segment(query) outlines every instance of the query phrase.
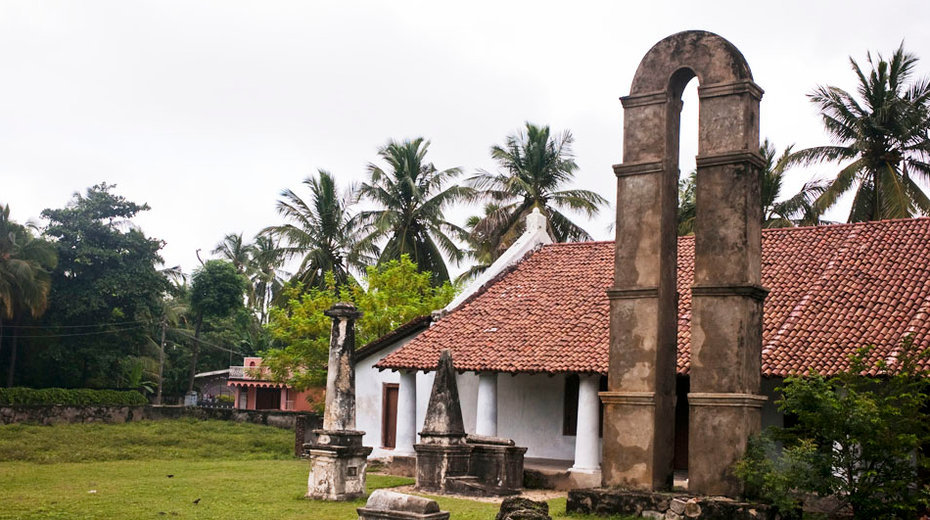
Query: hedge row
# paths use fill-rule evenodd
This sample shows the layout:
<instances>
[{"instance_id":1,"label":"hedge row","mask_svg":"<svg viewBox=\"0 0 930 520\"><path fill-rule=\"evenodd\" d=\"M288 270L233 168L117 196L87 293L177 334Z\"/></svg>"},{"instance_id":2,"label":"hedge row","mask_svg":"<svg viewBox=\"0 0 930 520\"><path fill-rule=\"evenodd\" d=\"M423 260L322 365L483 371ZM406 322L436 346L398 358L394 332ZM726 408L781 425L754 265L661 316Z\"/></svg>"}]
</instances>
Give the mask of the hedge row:
<instances>
[{"instance_id":1,"label":"hedge row","mask_svg":"<svg viewBox=\"0 0 930 520\"><path fill-rule=\"evenodd\" d=\"M137 391L98 390L90 389L68 389L54 388L36 389L20 387L0 388L0 405L60 405L83 406L87 405L100 406L138 406L148 404L146 398Z\"/></svg>"}]
</instances>

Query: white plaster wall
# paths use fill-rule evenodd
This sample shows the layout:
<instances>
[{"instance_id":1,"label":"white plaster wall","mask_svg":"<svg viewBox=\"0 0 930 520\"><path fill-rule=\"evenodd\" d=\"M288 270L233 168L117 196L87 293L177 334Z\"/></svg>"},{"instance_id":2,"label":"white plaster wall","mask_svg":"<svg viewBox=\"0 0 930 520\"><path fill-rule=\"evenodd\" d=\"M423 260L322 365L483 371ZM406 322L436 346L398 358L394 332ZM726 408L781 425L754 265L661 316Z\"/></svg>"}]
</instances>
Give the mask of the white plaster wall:
<instances>
[{"instance_id":1,"label":"white plaster wall","mask_svg":"<svg viewBox=\"0 0 930 520\"><path fill-rule=\"evenodd\" d=\"M526 457L568 460L574 460L575 436L563 436L563 427L565 376L532 375L522 374L514 376L501 374L498 381L498 436L513 439L517 445L528 447Z\"/></svg>"},{"instance_id":2,"label":"white plaster wall","mask_svg":"<svg viewBox=\"0 0 930 520\"><path fill-rule=\"evenodd\" d=\"M397 350L411 340L416 335L412 335L406 338L376 354L366 357L356 364L356 405L357 409L356 426L358 430L364 431L363 445L374 447L371 457L384 457L390 455L393 450L386 450L381 447L382 389L384 383L399 383L399 373L392 371L380 371L373 367L380 359Z\"/></svg>"}]
</instances>

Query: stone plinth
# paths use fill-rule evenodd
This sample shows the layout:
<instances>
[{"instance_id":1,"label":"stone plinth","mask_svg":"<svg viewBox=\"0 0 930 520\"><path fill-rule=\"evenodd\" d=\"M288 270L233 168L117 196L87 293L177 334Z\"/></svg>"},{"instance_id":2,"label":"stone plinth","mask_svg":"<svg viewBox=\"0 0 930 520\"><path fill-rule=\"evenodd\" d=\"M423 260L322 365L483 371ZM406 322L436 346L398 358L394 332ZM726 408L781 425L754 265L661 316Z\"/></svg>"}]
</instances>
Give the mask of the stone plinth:
<instances>
[{"instance_id":1,"label":"stone plinth","mask_svg":"<svg viewBox=\"0 0 930 520\"><path fill-rule=\"evenodd\" d=\"M421 491L442 492L452 492L450 479L457 477L464 477L468 475L472 447L466 444L418 444L414 447L417 454L416 463L416 489Z\"/></svg>"},{"instance_id":2,"label":"stone plinth","mask_svg":"<svg viewBox=\"0 0 930 520\"><path fill-rule=\"evenodd\" d=\"M514 440L507 439L468 435L467 444L472 448L470 458L469 474L475 476L483 484L497 487L510 491L517 491L523 489L524 456L528 448L515 446Z\"/></svg>"},{"instance_id":3,"label":"stone plinth","mask_svg":"<svg viewBox=\"0 0 930 520\"><path fill-rule=\"evenodd\" d=\"M311 469L308 481L308 498L335 501L346 501L355 499L365 494L367 458L372 451L371 447L362 446L363 431L346 431L314 430L318 442L309 446Z\"/></svg>"},{"instance_id":4,"label":"stone plinth","mask_svg":"<svg viewBox=\"0 0 930 520\"><path fill-rule=\"evenodd\" d=\"M440 511L438 504L434 500L380 489L373 492L363 508L358 508L359 520L448 520L450 516L449 512Z\"/></svg>"}]
</instances>

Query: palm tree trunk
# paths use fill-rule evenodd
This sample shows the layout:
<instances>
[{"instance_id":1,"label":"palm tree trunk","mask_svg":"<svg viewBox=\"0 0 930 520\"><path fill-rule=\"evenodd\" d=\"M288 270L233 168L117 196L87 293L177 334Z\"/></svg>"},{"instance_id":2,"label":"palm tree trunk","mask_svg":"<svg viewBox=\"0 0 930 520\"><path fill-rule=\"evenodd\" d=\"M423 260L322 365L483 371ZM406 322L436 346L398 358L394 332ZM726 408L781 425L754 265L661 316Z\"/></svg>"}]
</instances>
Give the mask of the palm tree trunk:
<instances>
[{"instance_id":1,"label":"palm tree trunk","mask_svg":"<svg viewBox=\"0 0 930 520\"><path fill-rule=\"evenodd\" d=\"M0 317L0 354L2 354L3 338L3 324L2 317ZM2 360L2 355L0 355L0 360Z\"/></svg>"},{"instance_id":2,"label":"palm tree trunk","mask_svg":"<svg viewBox=\"0 0 930 520\"><path fill-rule=\"evenodd\" d=\"M7 389L13 386L14 375L17 351L17 337L15 329L13 329L11 337L11 352L6 384Z\"/></svg>"},{"instance_id":3,"label":"palm tree trunk","mask_svg":"<svg viewBox=\"0 0 930 520\"><path fill-rule=\"evenodd\" d=\"M165 357L165 347L166 325L167 325L166 318L163 318L161 325L162 325L161 337L159 355L158 384L155 400L155 404L162 405L163 380L163 376Z\"/></svg>"},{"instance_id":4,"label":"palm tree trunk","mask_svg":"<svg viewBox=\"0 0 930 520\"><path fill-rule=\"evenodd\" d=\"M189 383L187 392L193 392L194 380L199 353L199 339L202 323L202 313L199 314L195 328L194 343L193 347L192 358L189 375Z\"/></svg>"}]
</instances>

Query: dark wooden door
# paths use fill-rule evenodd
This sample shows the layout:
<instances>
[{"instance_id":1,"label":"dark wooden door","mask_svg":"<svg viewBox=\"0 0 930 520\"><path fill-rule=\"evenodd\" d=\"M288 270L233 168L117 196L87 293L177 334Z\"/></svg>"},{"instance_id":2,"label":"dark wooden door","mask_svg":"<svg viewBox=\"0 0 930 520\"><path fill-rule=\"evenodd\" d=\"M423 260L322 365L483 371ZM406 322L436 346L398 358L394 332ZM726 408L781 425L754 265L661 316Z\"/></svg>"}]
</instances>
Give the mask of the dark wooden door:
<instances>
[{"instance_id":1,"label":"dark wooden door","mask_svg":"<svg viewBox=\"0 0 930 520\"><path fill-rule=\"evenodd\" d=\"M399 388L398 384L385 383L383 389L382 416L382 446L386 448L394 448L396 444L397 413L398 395Z\"/></svg>"},{"instance_id":2,"label":"dark wooden door","mask_svg":"<svg viewBox=\"0 0 930 520\"><path fill-rule=\"evenodd\" d=\"M276 388L256 388L256 409L261 410L280 409L280 389Z\"/></svg>"}]
</instances>

